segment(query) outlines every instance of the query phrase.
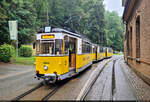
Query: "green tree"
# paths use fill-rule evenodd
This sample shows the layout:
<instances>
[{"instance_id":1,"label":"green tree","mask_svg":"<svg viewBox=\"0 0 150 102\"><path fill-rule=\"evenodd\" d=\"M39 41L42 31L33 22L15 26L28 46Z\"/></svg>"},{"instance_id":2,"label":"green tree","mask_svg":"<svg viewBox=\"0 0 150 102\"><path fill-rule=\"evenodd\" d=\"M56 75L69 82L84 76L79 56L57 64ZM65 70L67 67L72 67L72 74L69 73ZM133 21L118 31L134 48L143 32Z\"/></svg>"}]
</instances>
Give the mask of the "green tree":
<instances>
[{"instance_id":1,"label":"green tree","mask_svg":"<svg viewBox=\"0 0 150 102\"><path fill-rule=\"evenodd\" d=\"M106 28L105 28L107 39L107 46L109 46L113 48L115 50L120 51L124 49L122 49L123 47L123 35L122 35L124 30L123 28L123 24L121 18L122 17L119 17L117 13L113 11L114 12L110 12L108 10L105 14Z\"/></svg>"},{"instance_id":2,"label":"green tree","mask_svg":"<svg viewBox=\"0 0 150 102\"><path fill-rule=\"evenodd\" d=\"M103 0L92 0L94 1L89 1L90 5L91 3L90 10L90 15L87 28L88 28L89 32L89 34L88 32L89 38L93 38L91 40L95 43L102 45L105 45L106 43L106 38L104 29L105 27L104 13L105 11L103 3Z\"/></svg>"},{"instance_id":3,"label":"green tree","mask_svg":"<svg viewBox=\"0 0 150 102\"><path fill-rule=\"evenodd\" d=\"M7 14L8 8L7 9L8 5L9 7L8 2L5 1L7 0L1 0L0 3L0 45L4 44L5 43L10 43L10 41L8 31L8 23L7 25L8 14L7 16L8 12Z\"/></svg>"},{"instance_id":4,"label":"green tree","mask_svg":"<svg viewBox=\"0 0 150 102\"><path fill-rule=\"evenodd\" d=\"M7 15L7 17L4 16L3 18L1 17L0 19L2 19L0 23L1 28L0 31L1 38L0 39L0 44L6 43L10 43L12 41L10 41L8 25L8 21L11 20L17 20L18 22L18 34L19 42L20 44L29 43L33 41L33 34L35 34L37 26L37 18L35 10L35 8L33 8L33 4L31 2L32 0L31 1L25 0L2 0L0 3L1 6L4 13L5 12Z\"/></svg>"},{"instance_id":5,"label":"green tree","mask_svg":"<svg viewBox=\"0 0 150 102\"><path fill-rule=\"evenodd\" d=\"M105 25L104 18L104 14L105 10L104 9L103 0L1 0L0 3L0 20L1 18L0 25L1 27L0 32L0 36L1 36L0 40L0 44L7 43L11 43L9 36L8 21L11 20L18 20L18 24L19 30L18 28L19 42L20 44L31 43L33 40L34 36L37 32L39 28L47 25L54 26L63 28L66 27L70 28L80 33L85 34L94 42L92 43L97 43L103 45L105 44L106 38L104 29Z\"/></svg>"}]
</instances>

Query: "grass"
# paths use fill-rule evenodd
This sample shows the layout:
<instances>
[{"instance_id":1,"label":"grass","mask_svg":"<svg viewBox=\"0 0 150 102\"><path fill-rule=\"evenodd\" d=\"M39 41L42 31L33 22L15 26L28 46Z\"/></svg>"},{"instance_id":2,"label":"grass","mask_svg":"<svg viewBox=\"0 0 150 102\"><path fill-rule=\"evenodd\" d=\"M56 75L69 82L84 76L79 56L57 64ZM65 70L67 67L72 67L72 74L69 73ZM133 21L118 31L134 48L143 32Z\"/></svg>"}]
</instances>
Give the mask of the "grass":
<instances>
[{"instance_id":1,"label":"grass","mask_svg":"<svg viewBox=\"0 0 150 102\"><path fill-rule=\"evenodd\" d=\"M34 65L35 61L35 56L29 57L19 57L21 56L16 57L16 49L12 56L11 61L13 64L27 65Z\"/></svg>"},{"instance_id":2,"label":"grass","mask_svg":"<svg viewBox=\"0 0 150 102\"><path fill-rule=\"evenodd\" d=\"M19 57L21 56L16 57L16 50L13 54L12 59L11 57L11 62L14 64L27 65L34 65L35 61L35 56L29 57Z\"/></svg>"},{"instance_id":3,"label":"grass","mask_svg":"<svg viewBox=\"0 0 150 102\"><path fill-rule=\"evenodd\" d=\"M12 62L15 64L30 65L34 65L35 60L35 56L31 56L33 57L13 57Z\"/></svg>"}]
</instances>

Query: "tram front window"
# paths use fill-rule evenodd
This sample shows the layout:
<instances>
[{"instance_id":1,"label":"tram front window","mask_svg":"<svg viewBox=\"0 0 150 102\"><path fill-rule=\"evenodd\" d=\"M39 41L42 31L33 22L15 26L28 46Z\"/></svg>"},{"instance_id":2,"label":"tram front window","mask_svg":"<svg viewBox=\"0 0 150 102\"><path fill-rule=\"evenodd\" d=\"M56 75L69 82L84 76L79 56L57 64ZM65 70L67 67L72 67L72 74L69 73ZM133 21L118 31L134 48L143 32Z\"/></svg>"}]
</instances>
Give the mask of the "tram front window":
<instances>
[{"instance_id":1,"label":"tram front window","mask_svg":"<svg viewBox=\"0 0 150 102\"><path fill-rule=\"evenodd\" d=\"M54 55L58 55L63 54L62 45L63 47L62 43L63 45L63 40L59 39L54 40L56 41L42 41L40 42L42 43L38 42L37 43L38 46L38 43L40 43L40 51L37 50L37 54L45 54ZM38 50L38 47L37 48Z\"/></svg>"},{"instance_id":2,"label":"tram front window","mask_svg":"<svg viewBox=\"0 0 150 102\"><path fill-rule=\"evenodd\" d=\"M41 47L42 51L41 49L41 54L54 54L54 42L46 42L48 43L43 43L42 42Z\"/></svg>"}]
</instances>

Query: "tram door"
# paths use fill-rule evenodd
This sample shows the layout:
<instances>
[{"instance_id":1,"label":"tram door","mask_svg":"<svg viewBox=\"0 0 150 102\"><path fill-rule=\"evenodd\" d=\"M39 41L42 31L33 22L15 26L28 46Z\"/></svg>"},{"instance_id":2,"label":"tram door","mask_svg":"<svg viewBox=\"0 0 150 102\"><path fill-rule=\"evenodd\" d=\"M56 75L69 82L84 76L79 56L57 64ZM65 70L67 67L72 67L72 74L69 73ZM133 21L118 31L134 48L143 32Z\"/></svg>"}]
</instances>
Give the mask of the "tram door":
<instances>
[{"instance_id":1,"label":"tram door","mask_svg":"<svg viewBox=\"0 0 150 102\"><path fill-rule=\"evenodd\" d=\"M69 38L69 70L75 69L76 65L76 44L77 40L74 38Z\"/></svg>"},{"instance_id":2,"label":"tram door","mask_svg":"<svg viewBox=\"0 0 150 102\"><path fill-rule=\"evenodd\" d=\"M96 54L95 58L97 61L97 48L96 46L95 53L96 53L95 56Z\"/></svg>"},{"instance_id":3,"label":"tram door","mask_svg":"<svg viewBox=\"0 0 150 102\"><path fill-rule=\"evenodd\" d=\"M105 56L107 59L108 54L107 56L107 47L105 50Z\"/></svg>"}]
</instances>

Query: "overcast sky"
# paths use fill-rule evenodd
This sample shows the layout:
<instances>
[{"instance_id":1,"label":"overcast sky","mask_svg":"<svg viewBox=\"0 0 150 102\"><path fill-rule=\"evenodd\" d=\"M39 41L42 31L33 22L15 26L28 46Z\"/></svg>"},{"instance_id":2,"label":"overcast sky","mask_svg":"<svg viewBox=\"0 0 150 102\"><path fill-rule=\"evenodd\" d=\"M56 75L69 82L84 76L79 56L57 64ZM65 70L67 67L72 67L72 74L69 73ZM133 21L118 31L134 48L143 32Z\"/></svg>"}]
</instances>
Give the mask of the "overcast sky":
<instances>
[{"instance_id":1,"label":"overcast sky","mask_svg":"<svg viewBox=\"0 0 150 102\"><path fill-rule=\"evenodd\" d=\"M124 8L122 6L122 0L104 0L104 2L106 10L111 11L115 11L120 15L118 16L122 16Z\"/></svg>"}]
</instances>

